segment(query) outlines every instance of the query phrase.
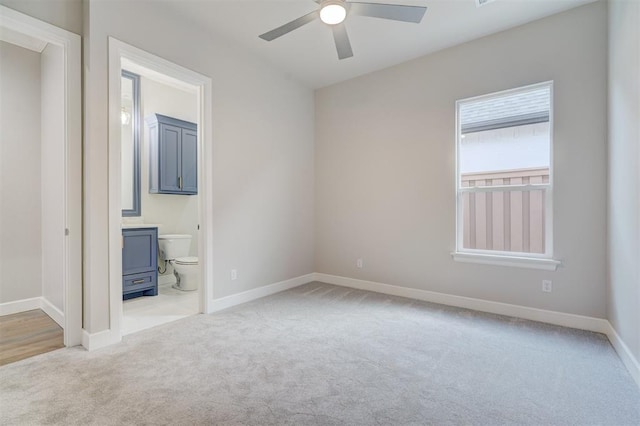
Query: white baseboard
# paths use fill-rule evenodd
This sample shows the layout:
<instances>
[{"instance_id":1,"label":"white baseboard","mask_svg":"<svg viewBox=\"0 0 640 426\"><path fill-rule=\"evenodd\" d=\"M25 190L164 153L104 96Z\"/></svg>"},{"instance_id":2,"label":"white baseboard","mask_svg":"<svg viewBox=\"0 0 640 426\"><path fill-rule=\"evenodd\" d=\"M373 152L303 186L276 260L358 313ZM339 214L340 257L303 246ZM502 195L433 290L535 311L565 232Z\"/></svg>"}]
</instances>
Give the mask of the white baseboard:
<instances>
[{"instance_id":1,"label":"white baseboard","mask_svg":"<svg viewBox=\"0 0 640 426\"><path fill-rule=\"evenodd\" d=\"M24 299L10 302L0 303L0 316L10 315L13 314L33 310L41 308L41 297L36 297L34 298Z\"/></svg>"},{"instance_id":2,"label":"white baseboard","mask_svg":"<svg viewBox=\"0 0 640 426\"><path fill-rule=\"evenodd\" d=\"M610 326L606 319L602 319L534 308L504 303L466 297L397 286L375 282L324 274L316 273L316 280L327 283L342 286L420 300L440 304L496 314L520 318L567 327L597 332L606 334Z\"/></svg>"},{"instance_id":3,"label":"white baseboard","mask_svg":"<svg viewBox=\"0 0 640 426\"><path fill-rule=\"evenodd\" d=\"M208 314L214 312L276 293L305 284L314 280L314 273L302 276L247 291L211 301ZM109 329L99 332L91 334L83 329L82 344L87 350L92 351L120 342L122 340L121 336ZM159 285L167 284L161 280L159 275ZM172 278L171 282L175 282Z\"/></svg>"},{"instance_id":4,"label":"white baseboard","mask_svg":"<svg viewBox=\"0 0 640 426\"><path fill-rule=\"evenodd\" d=\"M606 335L634 380L640 388L640 364L608 320L503 303L416 289L320 273L312 273L211 301L208 314L280 292L314 281L386 294L479 311L520 318L568 327L602 333ZM41 309L62 326L65 315L44 298L38 297L0 304L0 316L36 309ZM91 334L83 329L82 344L89 351L102 348L120 342L122 337L109 330Z\"/></svg>"},{"instance_id":5,"label":"white baseboard","mask_svg":"<svg viewBox=\"0 0 640 426\"><path fill-rule=\"evenodd\" d=\"M596 332L605 334L632 377L640 388L640 364L627 346L617 333L608 320L590 317L496 302L410 288L320 273L314 273L314 280L330 284L404 297L435 303L525 319L567 327Z\"/></svg>"},{"instance_id":6,"label":"white baseboard","mask_svg":"<svg viewBox=\"0 0 640 426\"><path fill-rule=\"evenodd\" d=\"M609 323L609 328L607 335L612 345L618 354L627 369L639 388L640 386L640 362L636 359L634 355L615 330L612 324Z\"/></svg>"},{"instance_id":7,"label":"white baseboard","mask_svg":"<svg viewBox=\"0 0 640 426\"><path fill-rule=\"evenodd\" d=\"M24 299L0 304L0 316L10 315L37 309L41 309L43 311L57 323L60 327L64 328L64 313L43 297L36 297L34 298Z\"/></svg>"},{"instance_id":8,"label":"white baseboard","mask_svg":"<svg viewBox=\"0 0 640 426\"><path fill-rule=\"evenodd\" d=\"M257 288L240 293L216 299L210 301L208 313L219 311L234 306L251 301L305 284L315 280L315 273L305 275L301 276Z\"/></svg>"},{"instance_id":9,"label":"white baseboard","mask_svg":"<svg viewBox=\"0 0 640 426\"><path fill-rule=\"evenodd\" d=\"M64 329L65 325L64 324L65 314L45 298L41 296L41 304L40 308L51 318L61 327Z\"/></svg>"},{"instance_id":10,"label":"white baseboard","mask_svg":"<svg viewBox=\"0 0 640 426\"><path fill-rule=\"evenodd\" d=\"M83 329L82 336L82 346L90 351L96 350L113 344L118 343L122 340L121 336L110 329L91 334L84 330Z\"/></svg>"}]
</instances>

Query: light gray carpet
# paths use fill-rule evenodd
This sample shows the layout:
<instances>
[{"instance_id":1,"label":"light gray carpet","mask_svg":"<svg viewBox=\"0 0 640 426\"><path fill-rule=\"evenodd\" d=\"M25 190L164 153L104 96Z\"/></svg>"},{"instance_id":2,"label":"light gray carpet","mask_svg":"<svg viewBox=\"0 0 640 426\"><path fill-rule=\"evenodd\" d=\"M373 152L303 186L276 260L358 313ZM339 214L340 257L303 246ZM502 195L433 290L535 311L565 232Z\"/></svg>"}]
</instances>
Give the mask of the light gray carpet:
<instances>
[{"instance_id":1,"label":"light gray carpet","mask_svg":"<svg viewBox=\"0 0 640 426\"><path fill-rule=\"evenodd\" d=\"M212 315L199 315L126 337L122 344L90 353L78 348L59 350L0 368L0 425L65 424L169 424L176 425L207 424L295 425L308 424L388 425L461 424L493 425L500 424L563 424L640 425L640 391L603 335L441 306L318 283L313 283Z\"/></svg>"}]
</instances>

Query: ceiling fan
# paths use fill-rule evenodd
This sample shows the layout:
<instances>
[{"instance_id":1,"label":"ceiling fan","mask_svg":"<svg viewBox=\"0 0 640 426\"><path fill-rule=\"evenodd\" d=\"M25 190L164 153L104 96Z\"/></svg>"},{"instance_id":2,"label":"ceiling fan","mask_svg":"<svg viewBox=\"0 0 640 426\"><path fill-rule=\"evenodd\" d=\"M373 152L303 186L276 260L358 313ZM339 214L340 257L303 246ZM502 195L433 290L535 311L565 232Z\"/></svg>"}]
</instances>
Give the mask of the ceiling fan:
<instances>
[{"instance_id":1,"label":"ceiling fan","mask_svg":"<svg viewBox=\"0 0 640 426\"><path fill-rule=\"evenodd\" d=\"M426 11L427 7L403 5L360 2L341 0L315 0L320 4L320 8L259 36L262 40L271 41L284 35L318 18L323 22L331 27L339 59L345 59L353 56L351 45L347 33L344 21L348 15L355 15L372 17L407 22L420 23Z\"/></svg>"}]
</instances>

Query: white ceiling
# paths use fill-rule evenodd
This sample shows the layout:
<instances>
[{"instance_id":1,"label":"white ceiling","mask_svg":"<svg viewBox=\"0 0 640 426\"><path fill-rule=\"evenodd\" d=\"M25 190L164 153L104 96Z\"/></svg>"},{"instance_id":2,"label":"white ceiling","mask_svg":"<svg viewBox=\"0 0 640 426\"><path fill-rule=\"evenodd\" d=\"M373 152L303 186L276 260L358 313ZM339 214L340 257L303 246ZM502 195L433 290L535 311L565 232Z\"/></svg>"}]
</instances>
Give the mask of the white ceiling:
<instances>
[{"instance_id":1,"label":"white ceiling","mask_svg":"<svg viewBox=\"0 0 640 426\"><path fill-rule=\"evenodd\" d=\"M179 13L194 21L204 24L227 39L234 41L255 54L272 63L289 75L312 88L318 88L407 61L439 50L589 3L595 0L495 0L477 9L475 0L383 0L371 2L427 6L427 11L421 23L414 24L360 16L348 16L345 22L354 53L352 58L338 60L331 30L319 20L310 23L270 42L259 39L259 35L319 8L313 0L184 0L167 2Z\"/></svg>"}]
</instances>

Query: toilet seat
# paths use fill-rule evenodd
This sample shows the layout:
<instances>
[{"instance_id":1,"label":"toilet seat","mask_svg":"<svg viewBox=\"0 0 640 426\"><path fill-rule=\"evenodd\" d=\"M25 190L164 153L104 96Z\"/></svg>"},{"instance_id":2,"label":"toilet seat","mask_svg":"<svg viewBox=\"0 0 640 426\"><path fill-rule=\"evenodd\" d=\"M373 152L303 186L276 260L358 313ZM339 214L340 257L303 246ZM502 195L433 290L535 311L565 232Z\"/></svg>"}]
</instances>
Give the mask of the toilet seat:
<instances>
[{"instance_id":1,"label":"toilet seat","mask_svg":"<svg viewBox=\"0 0 640 426\"><path fill-rule=\"evenodd\" d=\"M182 265L197 265L198 263L198 257L189 256L187 257L181 257L177 258L174 260L175 264Z\"/></svg>"}]
</instances>

